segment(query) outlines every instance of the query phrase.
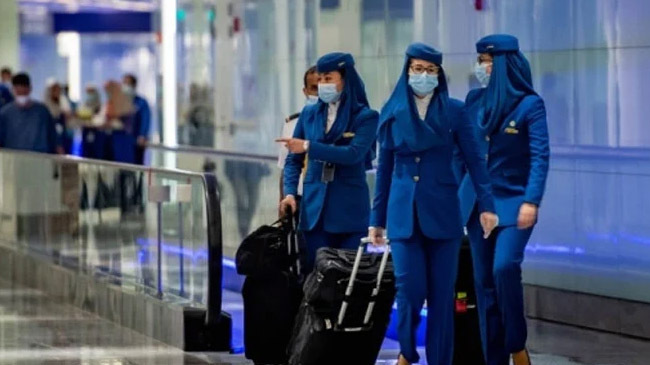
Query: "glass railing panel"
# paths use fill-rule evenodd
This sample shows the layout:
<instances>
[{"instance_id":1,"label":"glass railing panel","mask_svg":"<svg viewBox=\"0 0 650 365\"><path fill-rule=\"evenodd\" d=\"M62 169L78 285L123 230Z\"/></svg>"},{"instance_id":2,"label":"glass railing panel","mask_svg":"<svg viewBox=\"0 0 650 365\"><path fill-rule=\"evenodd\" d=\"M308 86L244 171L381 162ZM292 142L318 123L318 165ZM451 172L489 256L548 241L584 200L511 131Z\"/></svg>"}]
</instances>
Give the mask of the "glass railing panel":
<instances>
[{"instance_id":1,"label":"glass railing panel","mask_svg":"<svg viewBox=\"0 0 650 365\"><path fill-rule=\"evenodd\" d=\"M176 170L167 170L97 161L9 151L3 150L0 154L0 243L46 259L58 264L130 289L167 297L179 302L201 305L206 303L208 286L208 220L206 182L204 175Z\"/></svg>"}]
</instances>

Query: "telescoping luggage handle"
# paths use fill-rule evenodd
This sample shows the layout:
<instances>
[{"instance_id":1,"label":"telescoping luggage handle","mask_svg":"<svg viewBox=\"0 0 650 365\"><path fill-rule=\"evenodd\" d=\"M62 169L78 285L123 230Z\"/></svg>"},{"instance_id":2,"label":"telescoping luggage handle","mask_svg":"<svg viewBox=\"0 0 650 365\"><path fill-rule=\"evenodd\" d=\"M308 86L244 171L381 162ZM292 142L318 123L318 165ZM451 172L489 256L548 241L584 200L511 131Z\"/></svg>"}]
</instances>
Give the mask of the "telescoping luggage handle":
<instances>
[{"instance_id":1,"label":"telescoping luggage handle","mask_svg":"<svg viewBox=\"0 0 650 365\"><path fill-rule=\"evenodd\" d=\"M337 325L336 328L341 331L350 332L361 331L367 328L370 323L370 321L380 289L383 277L387 264L390 251L389 240L385 239L386 248L382 256L379 270L377 274L376 285L371 294L364 318L363 327L341 328L349 304L348 299L352 294L354 289L354 285L358 272L362 256L367 245L371 243L371 239L367 237L362 239L358 249L350 278L346 289L345 296L338 315Z\"/></svg>"},{"instance_id":2,"label":"telescoping luggage handle","mask_svg":"<svg viewBox=\"0 0 650 365\"><path fill-rule=\"evenodd\" d=\"M291 213L290 210L286 213L290 215L290 218L287 220L290 226L290 229L288 233L287 248L287 252L289 257L295 255L296 259L293 266L290 269L294 274L299 276L301 273L301 266L299 250L299 241L297 237L297 214Z\"/></svg>"}]
</instances>

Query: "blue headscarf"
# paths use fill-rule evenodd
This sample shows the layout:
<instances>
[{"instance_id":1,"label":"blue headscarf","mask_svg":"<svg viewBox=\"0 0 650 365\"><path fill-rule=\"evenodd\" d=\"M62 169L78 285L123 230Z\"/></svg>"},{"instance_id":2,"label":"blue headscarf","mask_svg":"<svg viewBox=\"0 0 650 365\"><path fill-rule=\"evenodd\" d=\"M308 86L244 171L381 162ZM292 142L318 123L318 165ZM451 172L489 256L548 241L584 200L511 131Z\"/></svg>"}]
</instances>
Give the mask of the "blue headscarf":
<instances>
[{"instance_id":1,"label":"blue headscarf","mask_svg":"<svg viewBox=\"0 0 650 365\"><path fill-rule=\"evenodd\" d=\"M488 135L492 134L505 117L512 111L526 95L537 95L533 88L530 66L526 58L519 50L519 45L516 37L504 34L497 34L484 37L476 43L477 53L490 53L493 57L493 65L489 83L486 90L483 94L479 116L479 127Z\"/></svg>"},{"instance_id":2,"label":"blue headscarf","mask_svg":"<svg viewBox=\"0 0 650 365\"><path fill-rule=\"evenodd\" d=\"M322 123L316 123L312 126L316 129L314 135L323 136L318 140L324 143L331 144L340 139L345 132L353 129L357 114L365 108L370 108L365 91L365 86L359 75L354 67L355 62L351 54L346 53L334 52L322 56L317 62L316 68L319 73L338 71L344 73L344 87L340 99L340 103L336 119L330 130L325 134L325 127L327 119L327 111L328 107L326 103L319 99L317 106L318 109L317 120ZM375 156L374 142L366 159L366 167L370 169Z\"/></svg>"},{"instance_id":3,"label":"blue headscarf","mask_svg":"<svg viewBox=\"0 0 650 365\"><path fill-rule=\"evenodd\" d=\"M446 132L449 128L449 122L447 116L447 107L449 100L446 78L441 66L438 78L439 84L435 90L428 108L425 122L420 119L414 100L414 93L408 84L410 60L415 59L421 59L442 66L442 60L442 54L430 46L420 43L413 43L407 48L404 66L400 77L390 97L384 106L380 115L378 133L378 140L382 148L404 152L416 152L426 150L434 146L445 143Z\"/></svg>"},{"instance_id":4,"label":"blue headscarf","mask_svg":"<svg viewBox=\"0 0 650 365\"><path fill-rule=\"evenodd\" d=\"M327 104L319 99L319 116L323 117L322 124L318 123L319 133L323 134L322 142L329 143L333 143L342 136L342 134L352 127L350 123L354 121L354 116L362 109L368 106L368 101L366 96L364 83L359 76L354 67L354 59L350 54L337 52L324 55L317 61L317 72L322 73L336 71L343 71L344 75L344 86L340 100L340 104L338 114L335 122L327 134L321 127L325 126L327 117Z\"/></svg>"}]
</instances>

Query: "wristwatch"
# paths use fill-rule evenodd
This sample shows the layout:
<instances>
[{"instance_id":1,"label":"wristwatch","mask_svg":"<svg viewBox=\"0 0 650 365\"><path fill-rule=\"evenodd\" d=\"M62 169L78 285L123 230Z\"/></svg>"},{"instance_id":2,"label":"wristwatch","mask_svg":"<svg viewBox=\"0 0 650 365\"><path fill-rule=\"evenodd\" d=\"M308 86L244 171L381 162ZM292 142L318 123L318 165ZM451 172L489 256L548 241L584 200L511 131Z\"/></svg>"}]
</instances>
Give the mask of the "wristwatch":
<instances>
[{"instance_id":1,"label":"wristwatch","mask_svg":"<svg viewBox=\"0 0 650 365\"><path fill-rule=\"evenodd\" d=\"M303 149L306 151L310 150L309 149L309 141L307 140L306 139L303 143Z\"/></svg>"}]
</instances>

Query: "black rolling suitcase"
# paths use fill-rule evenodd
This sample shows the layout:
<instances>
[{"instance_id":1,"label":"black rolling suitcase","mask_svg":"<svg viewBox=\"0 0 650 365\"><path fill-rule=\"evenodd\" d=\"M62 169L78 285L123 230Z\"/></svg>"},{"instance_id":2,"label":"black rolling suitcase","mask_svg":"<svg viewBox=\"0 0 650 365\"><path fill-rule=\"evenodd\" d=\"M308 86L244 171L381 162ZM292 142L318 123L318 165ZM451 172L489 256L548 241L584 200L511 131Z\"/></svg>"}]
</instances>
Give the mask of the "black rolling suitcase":
<instances>
[{"instance_id":1,"label":"black rolling suitcase","mask_svg":"<svg viewBox=\"0 0 650 365\"><path fill-rule=\"evenodd\" d=\"M460 251L458 273L456 284L455 313L455 330L454 365L484 365L485 363L483 355L474 283L472 256L468 237L464 236Z\"/></svg>"},{"instance_id":2,"label":"black rolling suitcase","mask_svg":"<svg viewBox=\"0 0 650 365\"><path fill-rule=\"evenodd\" d=\"M302 297L299 250L299 234L295 228L295 219L277 221L274 225L261 227L246 238L237 253L237 267L240 274L247 275L243 285L242 293L244 304L244 334L245 356L256 364L286 364L289 358L286 351L292 332L295 319Z\"/></svg>"},{"instance_id":3,"label":"black rolling suitcase","mask_svg":"<svg viewBox=\"0 0 650 365\"><path fill-rule=\"evenodd\" d=\"M388 246L384 254L363 254L368 241L364 239L356 253L354 251L325 248L319 250L317 255L315 269L306 280L304 287L305 296L300 308L289 350L291 365L374 365L385 336L395 296L395 283L393 267Z\"/></svg>"}]
</instances>

